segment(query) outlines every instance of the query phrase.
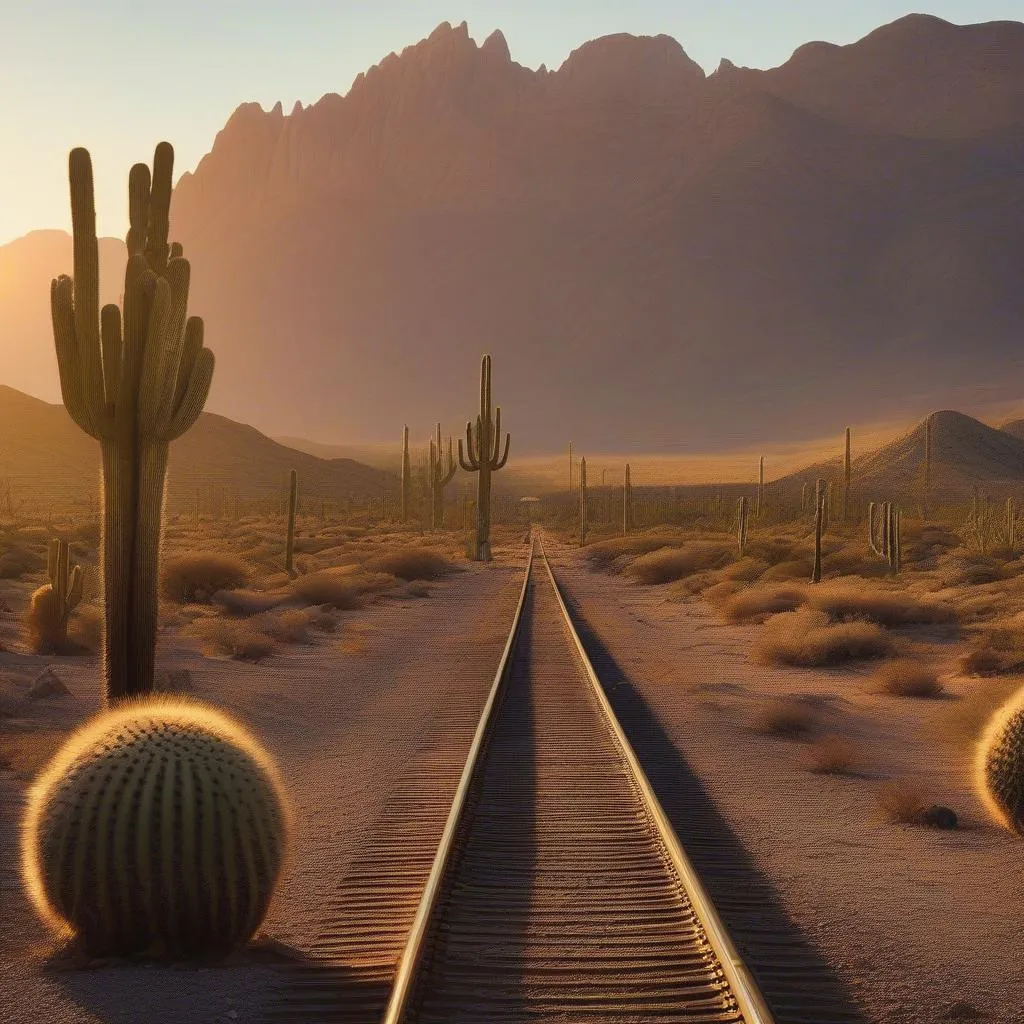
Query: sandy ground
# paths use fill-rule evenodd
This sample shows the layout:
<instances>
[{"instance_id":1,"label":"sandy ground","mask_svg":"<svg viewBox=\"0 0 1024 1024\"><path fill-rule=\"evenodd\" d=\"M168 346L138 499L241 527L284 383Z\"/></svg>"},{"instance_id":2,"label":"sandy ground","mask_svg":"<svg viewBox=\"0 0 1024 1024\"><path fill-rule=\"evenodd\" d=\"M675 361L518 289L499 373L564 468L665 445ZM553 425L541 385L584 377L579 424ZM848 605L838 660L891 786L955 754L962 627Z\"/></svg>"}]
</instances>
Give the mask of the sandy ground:
<instances>
[{"instance_id":1,"label":"sandy ground","mask_svg":"<svg viewBox=\"0 0 1024 1024\"><path fill-rule=\"evenodd\" d=\"M297 854L264 928L269 935L311 954L331 920L330 897L356 855L372 853L375 826L411 759L441 744L449 751L453 736L442 728L447 680L456 672L482 704L495 671L521 584L526 549L498 550L492 566L464 564L464 571L443 582L431 584L427 598L387 598L360 611L343 613L337 633L318 635L313 643L283 647L259 665L202 656L195 644L170 631L162 636L157 665L192 670L196 695L226 708L256 732L278 758L298 813ZM28 779L0 768L0 1018L7 1024L106 1022L173 1024L262 1020L281 978L273 966L255 964L210 968L106 967L89 971L50 972L41 967L52 946L21 892L17 860L17 824ZM98 706L97 667L94 658L42 658L3 653L0 662L8 693L16 695L49 663L72 691L71 697L19 702L20 717L3 720L4 738L77 722ZM438 774L437 787L455 787L461 766L456 758L448 775Z\"/></svg>"},{"instance_id":2,"label":"sandy ground","mask_svg":"<svg viewBox=\"0 0 1024 1024\"><path fill-rule=\"evenodd\" d=\"M1020 968L1020 937L1024 930L1024 843L990 823L972 789L968 751L939 739L934 728L949 701L898 698L868 693L865 667L822 670L761 667L748 654L761 626L723 625L704 601L681 603L667 600L668 587L644 587L624 578L591 571L577 550L547 540L547 550L582 615L693 770L784 909L856 1001L866 1020L880 1024L929 1024L946 1020L1024 1021L1024 973ZM807 769L807 743L762 735L751 728L751 717L767 696L800 696L819 711L819 733L844 736L856 743L859 764L850 776L816 775ZM953 807L961 817L961 829L944 831L890 823L877 808L877 787L890 778L920 783L935 802ZM953 668L958 645L920 629L913 636L944 668L943 681L954 696L984 683L958 677Z\"/></svg>"}]
</instances>

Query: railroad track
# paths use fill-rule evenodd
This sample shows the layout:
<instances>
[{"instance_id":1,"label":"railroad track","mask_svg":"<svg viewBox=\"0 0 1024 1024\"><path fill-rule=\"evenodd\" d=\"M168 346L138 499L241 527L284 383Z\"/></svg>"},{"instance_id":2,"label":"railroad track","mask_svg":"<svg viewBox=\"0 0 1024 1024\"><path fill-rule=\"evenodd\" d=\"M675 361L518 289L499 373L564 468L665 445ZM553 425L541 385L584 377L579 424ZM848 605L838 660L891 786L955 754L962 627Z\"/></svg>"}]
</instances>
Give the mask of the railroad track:
<instances>
[{"instance_id":1,"label":"railroad track","mask_svg":"<svg viewBox=\"0 0 1024 1024\"><path fill-rule=\"evenodd\" d=\"M611 709L575 629L542 549L533 552L503 661L481 720L396 974L384 1018L384 1024L524 1021L528 1020L634 1022L654 1020L770 1024L772 1016L708 900Z\"/></svg>"}]
</instances>

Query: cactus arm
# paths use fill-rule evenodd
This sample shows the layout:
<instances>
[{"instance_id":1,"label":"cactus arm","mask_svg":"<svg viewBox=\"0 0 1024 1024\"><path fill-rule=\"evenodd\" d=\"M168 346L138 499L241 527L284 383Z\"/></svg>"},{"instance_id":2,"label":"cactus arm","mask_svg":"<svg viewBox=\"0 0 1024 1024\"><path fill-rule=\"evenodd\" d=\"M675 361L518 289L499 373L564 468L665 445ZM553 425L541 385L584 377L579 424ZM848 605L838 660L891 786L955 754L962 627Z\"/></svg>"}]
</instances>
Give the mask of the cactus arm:
<instances>
[{"instance_id":1,"label":"cactus arm","mask_svg":"<svg viewBox=\"0 0 1024 1024\"><path fill-rule=\"evenodd\" d=\"M211 385L216 360L211 350L203 348L198 353L190 375L184 387L181 398L177 405L176 410L165 432L165 436L168 441L176 439L193 426L205 404Z\"/></svg>"},{"instance_id":2,"label":"cactus arm","mask_svg":"<svg viewBox=\"0 0 1024 1024\"><path fill-rule=\"evenodd\" d=\"M506 433L503 453L500 459L492 463L491 470L501 470L506 464L508 459L510 444L510 434Z\"/></svg>"},{"instance_id":3,"label":"cactus arm","mask_svg":"<svg viewBox=\"0 0 1024 1024\"><path fill-rule=\"evenodd\" d=\"M460 438L458 447L459 453L459 462L462 469L468 472L475 472L480 469L480 465L474 454L473 447L473 437L472 424L467 421L466 432L466 448L464 454L462 439Z\"/></svg>"}]
</instances>

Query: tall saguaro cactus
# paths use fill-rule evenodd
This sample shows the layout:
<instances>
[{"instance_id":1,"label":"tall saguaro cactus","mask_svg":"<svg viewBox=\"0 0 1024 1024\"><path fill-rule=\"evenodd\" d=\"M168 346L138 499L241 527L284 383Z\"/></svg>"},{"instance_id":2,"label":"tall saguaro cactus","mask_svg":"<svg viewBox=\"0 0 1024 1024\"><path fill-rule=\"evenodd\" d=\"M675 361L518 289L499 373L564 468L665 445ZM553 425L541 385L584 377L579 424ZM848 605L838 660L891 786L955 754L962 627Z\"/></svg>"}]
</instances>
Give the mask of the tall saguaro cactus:
<instances>
[{"instance_id":1,"label":"tall saguaro cactus","mask_svg":"<svg viewBox=\"0 0 1024 1024\"><path fill-rule=\"evenodd\" d=\"M152 691L157 623L158 570L169 445L194 424L207 398L214 368L213 352L203 346L203 320L186 316L191 268L178 243L168 244L174 149L164 141L156 147L152 173L145 164L136 164L130 171L128 253L122 309L111 303L99 309L99 268L91 159L85 148L71 150L69 168L73 232L73 277L62 275L51 283L51 310L63 401L74 422L100 442L103 487L102 554L105 694L109 702Z\"/></svg>"},{"instance_id":2,"label":"tall saguaro cactus","mask_svg":"<svg viewBox=\"0 0 1024 1024\"><path fill-rule=\"evenodd\" d=\"M285 571L290 575L294 575L294 546L298 495L297 470L291 469L290 474L286 544L285 561Z\"/></svg>"},{"instance_id":3,"label":"tall saguaro cactus","mask_svg":"<svg viewBox=\"0 0 1024 1024\"><path fill-rule=\"evenodd\" d=\"M625 464L623 495L623 536L628 535L633 527L633 515L632 492L630 464Z\"/></svg>"},{"instance_id":4,"label":"tall saguaro cactus","mask_svg":"<svg viewBox=\"0 0 1024 1024\"><path fill-rule=\"evenodd\" d=\"M480 409L475 423L467 422L465 451L461 438L459 442L459 464L465 471L478 473L477 524L473 558L484 561L491 561L490 534L491 473L501 470L507 462L510 444L510 435L506 433L503 453L501 449L501 411L500 406L492 410L491 355L483 355L481 368Z\"/></svg>"},{"instance_id":5,"label":"tall saguaro cactus","mask_svg":"<svg viewBox=\"0 0 1024 1024\"><path fill-rule=\"evenodd\" d=\"M743 496L738 499L738 514L737 537L738 550L741 557L744 555L748 537L748 500L746 496Z\"/></svg>"},{"instance_id":6,"label":"tall saguaro cactus","mask_svg":"<svg viewBox=\"0 0 1024 1024\"><path fill-rule=\"evenodd\" d=\"M433 439L430 444L430 463L429 468L431 499L431 529L440 531L443 527L444 503L444 489L455 475L456 467L453 456L452 440L449 436L446 459L442 458L441 426L438 422L436 429L436 446Z\"/></svg>"},{"instance_id":7,"label":"tall saguaro cactus","mask_svg":"<svg viewBox=\"0 0 1024 1024\"><path fill-rule=\"evenodd\" d=\"M923 470L922 518L927 518L929 514L929 508L931 477L932 451L932 415L929 415L925 422L925 450Z\"/></svg>"},{"instance_id":8,"label":"tall saguaro cactus","mask_svg":"<svg viewBox=\"0 0 1024 1024\"><path fill-rule=\"evenodd\" d=\"M822 534L825 517L826 497L824 491L819 489L817 496L817 504L815 518L814 556L811 583L820 583L822 576Z\"/></svg>"},{"instance_id":9,"label":"tall saguaro cactus","mask_svg":"<svg viewBox=\"0 0 1024 1024\"><path fill-rule=\"evenodd\" d=\"M852 472L851 453L851 429L848 425L845 432L844 480L843 503L843 517L844 523L848 521L850 509L850 496Z\"/></svg>"},{"instance_id":10,"label":"tall saguaro cactus","mask_svg":"<svg viewBox=\"0 0 1024 1024\"><path fill-rule=\"evenodd\" d=\"M586 457L580 459L579 482L580 491L579 508L580 530L580 547L586 546L588 527L588 498Z\"/></svg>"},{"instance_id":11,"label":"tall saguaro cactus","mask_svg":"<svg viewBox=\"0 0 1024 1024\"><path fill-rule=\"evenodd\" d=\"M761 518L763 507L764 477L764 457L762 454L759 458L758 483L756 502L755 518Z\"/></svg>"},{"instance_id":12,"label":"tall saguaro cactus","mask_svg":"<svg viewBox=\"0 0 1024 1024\"><path fill-rule=\"evenodd\" d=\"M409 520L411 501L411 468L409 448L409 429L406 424L403 431L403 447L401 481L401 499L400 516L402 524L406 524Z\"/></svg>"}]
</instances>

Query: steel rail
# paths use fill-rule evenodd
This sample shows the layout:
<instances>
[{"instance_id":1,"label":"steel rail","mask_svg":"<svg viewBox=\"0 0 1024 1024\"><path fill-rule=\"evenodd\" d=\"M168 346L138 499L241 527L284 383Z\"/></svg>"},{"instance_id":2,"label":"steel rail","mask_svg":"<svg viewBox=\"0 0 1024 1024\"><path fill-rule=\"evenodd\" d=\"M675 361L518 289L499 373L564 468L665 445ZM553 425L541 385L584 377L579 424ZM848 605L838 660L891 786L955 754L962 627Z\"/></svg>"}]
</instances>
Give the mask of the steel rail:
<instances>
[{"instance_id":1,"label":"steel rail","mask_svg":"<svg viewBox=\"0 0 1024 1024\"><path fill-rule=\"evenodd\" d=\"M751 973L744 963L682 846L613 710L603 687L595 671L566 605L563 595L541 542L541 558L555 592L568 632L612 734L632 775L643 804L661 839L672 865L700 921L747 1024L774 1024L774 1018Z\"/></svg>"},{"instance_id":2,"label":"steel rail","mask_svg":"<svg viewBox=\"0 0 1024 1024\"><path fill-rule=\"evenodd\" d=\"M532 541L523 583L510 631L489 693L474 735L438 848L408 937L397 967L395 978L382 1024L400 1024L410 998L429 926L430 918L436 904L443 880L455 846L455 838L465 811L469 792L498 703L498 698L506 677L518 634L534 561L535 545Z\"/></svg>"}]
</instances>

